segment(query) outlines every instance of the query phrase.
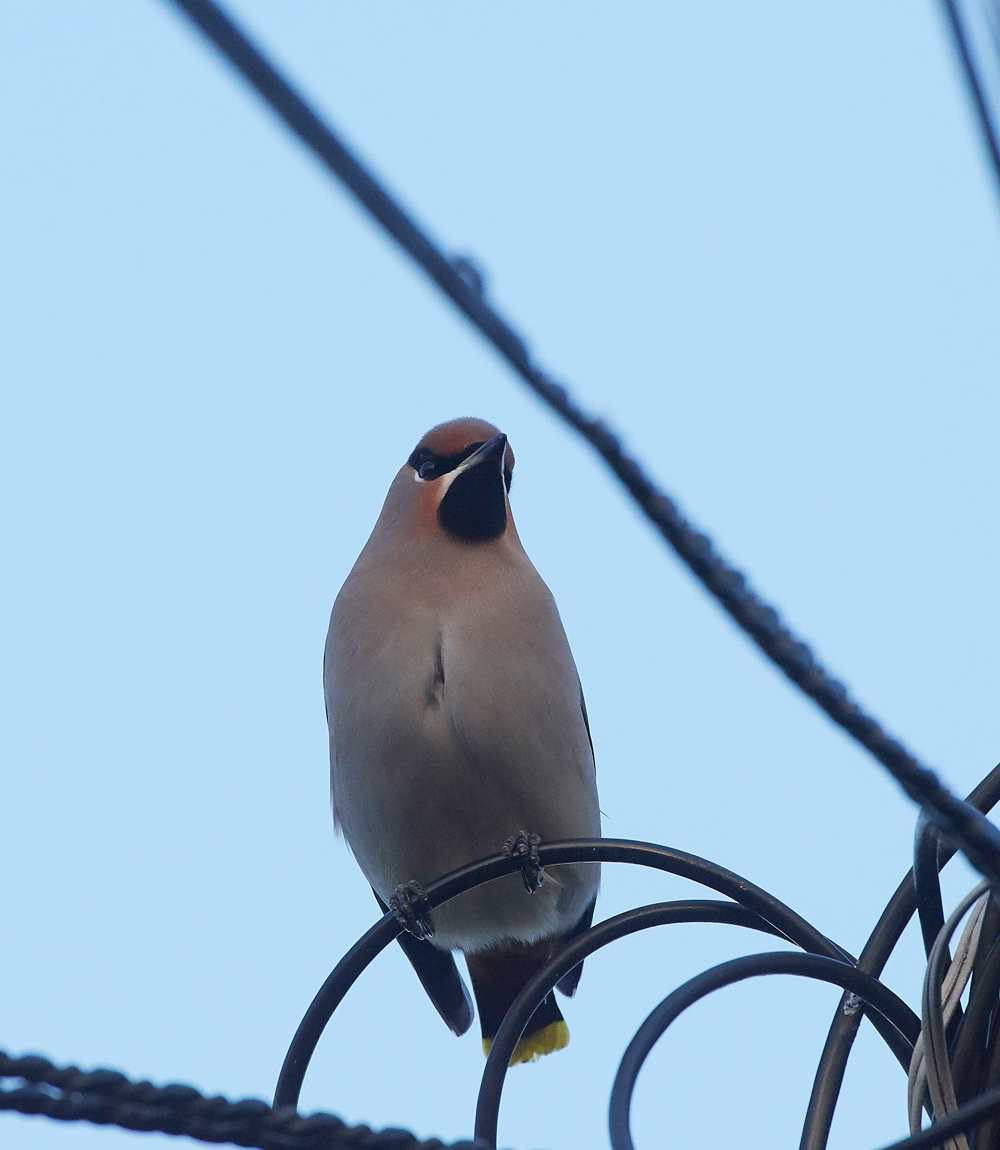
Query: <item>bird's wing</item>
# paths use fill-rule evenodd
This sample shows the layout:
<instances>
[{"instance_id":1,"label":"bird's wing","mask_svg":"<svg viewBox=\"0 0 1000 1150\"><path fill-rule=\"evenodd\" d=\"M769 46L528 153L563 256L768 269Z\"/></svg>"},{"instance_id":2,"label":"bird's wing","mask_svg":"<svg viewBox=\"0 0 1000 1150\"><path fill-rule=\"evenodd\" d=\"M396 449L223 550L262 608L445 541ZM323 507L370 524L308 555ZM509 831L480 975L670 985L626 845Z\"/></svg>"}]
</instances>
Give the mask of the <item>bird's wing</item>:
<instances>
[{"instance_id":1,"label":"bird's wing","mask_svg":"<svg viewBox=\"0 0 1000 1150\"><path fill-rule=\"evenodd\" d=\"M565 941L570 942L591 927L596 907L596 894L576 925L565 937ZM557 989L566 996L571 996L575 993L582 974L583 964L582 962L563 977L557 984Z\"/></svg>"},{"instance_id":2,"label":"bird's wing","mask_svg":"<svg viewBox=\"0 0 1000 1150\"><path fill-rule=\"evenodd\" d=\"M581 684L580 689L580 705L583 719L591 750L592 758L594 761L596 770L596 757L594 753L594 749L585 699Z\"/></svg>"},{"instance_id":3,"label":"bird's wing","mask_svg":"<svg viewBox=\"0 0 1000 1150\"><path fill-rule=\"evenodd\" d=\"M404 931L397 940L414 969L429 998L445 1022L456 1036L462 1036L470 1027L474 1016L471 995L463 980L452 955ZM373 889L375 897L384 914L390 910Z\"/></svg>"}]
</instances>

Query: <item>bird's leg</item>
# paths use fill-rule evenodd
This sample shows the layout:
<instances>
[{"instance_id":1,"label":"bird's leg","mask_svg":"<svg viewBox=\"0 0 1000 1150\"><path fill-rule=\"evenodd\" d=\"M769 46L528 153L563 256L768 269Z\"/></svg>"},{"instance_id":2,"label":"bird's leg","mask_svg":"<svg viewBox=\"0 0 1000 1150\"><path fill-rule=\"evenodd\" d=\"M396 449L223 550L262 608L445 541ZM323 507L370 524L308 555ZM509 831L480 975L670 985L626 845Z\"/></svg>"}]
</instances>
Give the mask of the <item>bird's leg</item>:
<instances>
[{"instance_id":1,"label":"bird's leg","mask_svg":"<svg viewBox=\"0 0 1000 1150\"><path fill-rule=\"evenodd\" d=\"M539 860L540 837L522 830L515 836L510 837L503 846L502 851L503 856L518 862L526 891L531 894L541 887L544 879L544 869Z\"/></svg>"},{"instance_id":2,"label":"bird's leg","mask_svg":"<svg viewBox=\"0 0 1000 1150\"><path fill-rule=\"evenodd\" d=\"M414 880L397 887L389 902L389 906L398 921L404 929L421 941L433 937L435 930L431 916L431 907L423 888Z\"/></svg>"}]
</instances>

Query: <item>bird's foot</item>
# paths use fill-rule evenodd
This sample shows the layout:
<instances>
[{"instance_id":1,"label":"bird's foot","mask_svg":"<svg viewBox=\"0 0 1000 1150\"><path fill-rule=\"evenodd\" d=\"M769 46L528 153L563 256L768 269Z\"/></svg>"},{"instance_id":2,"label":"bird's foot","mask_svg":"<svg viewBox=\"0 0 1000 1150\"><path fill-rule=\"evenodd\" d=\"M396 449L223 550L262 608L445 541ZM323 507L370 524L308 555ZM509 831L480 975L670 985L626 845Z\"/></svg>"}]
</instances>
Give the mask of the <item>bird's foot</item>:
<instances>
[{"instance_id":1,"label":"bird's foot","mask_svg":"<svg viewBox=\"0 0 1000 1150\"><path fill-rule=\"evenodd\" d=\"M544 879L544 869L539 860L540 837L522 830L515 836L510 837L502 848L503 856L518 862L526 891L531 894L541 887Z\"/></svg>"},{"instance_id":2,"label":"bird's foot","mask_svg":"<svg viewBox=\"0 0 1000 1150\"><path fill-rule=\"evenodd\" d=\"M398 921L404 929L421 941L433 937L435 930L431 916L431 907L426 894L420 884L414 881L398 886L389 901L389 906Z\"/></svg>"}]
</instances>

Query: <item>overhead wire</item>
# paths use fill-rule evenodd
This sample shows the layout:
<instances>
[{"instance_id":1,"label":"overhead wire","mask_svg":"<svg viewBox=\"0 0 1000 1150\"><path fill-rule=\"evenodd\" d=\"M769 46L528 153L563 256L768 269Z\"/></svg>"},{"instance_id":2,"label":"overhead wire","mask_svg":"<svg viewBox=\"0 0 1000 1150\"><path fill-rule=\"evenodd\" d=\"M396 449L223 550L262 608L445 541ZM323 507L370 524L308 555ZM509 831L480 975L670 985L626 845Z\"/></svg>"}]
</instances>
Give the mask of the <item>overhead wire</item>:
<instances>
[{"instance_id":1,"label":"overhead wire","mask_svg":"<svg viewBox=\"0 0 1000 1150\"><path fill-rule=\"evenodd\" d=\"M399 1128L373 1130L364 1125L351 1126L329 1113L298 1114L294 1108L271 1107L263 1100L248 1098L232 1101L220 1096L206 1096L188 1085L174 1084L158 1087L147 1081L133 1081L118 1071L103 1069L84 1071L75 1066L60 1067L37 1055L13 1057L0 1049L0 1111L41 1116L63 1122L85 1122L143 1133L156 1132L213 1144L230 1143L258 1150L492 1150L480 1141L466 1140L446 1144L435 1138L426 1140Z\"/></svg>"},{"instance_id":2,"label":"overhead wire","mask_svg":"<svg viewBox=\"0 0 1000 1150\"><path fill-rule=\"evenodd\" d=\"M595 448L686 566L766 656L837 724L863 746L890 772L910 798L917 802L985 877L1000 885L1000 830L951 792L934 773L852 699L846 687L826 671L809 648L782 620L777 611L754 591L743 574L719 555L710 539L686 518L672 498L660 489L607 425L587 412L531 358L526 342L487 300L481 274L470 274L469 259L449 259L408 211L384 187L221 6L211 0L168 0L195 24L294 133L347 188L366 211L402 247L543 401Z\"/></svg>"},{"instance_id":3,"label":"overhead wire","mask_svg":"<svg viewBox=\"0 0 1000 1150\"><path fill-rule=\"evenodd\" d=\"M967 85L974 111L997 184L997 191L1000 192L1000 133L989 106L984 83L976 64L971 37L955 0L941 0L942 8ZM1000 42L993 46L1000 55ZM994 21L1000 18L1000 14L994 10ZM991 29L995 36L997 30L995 23Z\"/></svg>"}]
</instances>

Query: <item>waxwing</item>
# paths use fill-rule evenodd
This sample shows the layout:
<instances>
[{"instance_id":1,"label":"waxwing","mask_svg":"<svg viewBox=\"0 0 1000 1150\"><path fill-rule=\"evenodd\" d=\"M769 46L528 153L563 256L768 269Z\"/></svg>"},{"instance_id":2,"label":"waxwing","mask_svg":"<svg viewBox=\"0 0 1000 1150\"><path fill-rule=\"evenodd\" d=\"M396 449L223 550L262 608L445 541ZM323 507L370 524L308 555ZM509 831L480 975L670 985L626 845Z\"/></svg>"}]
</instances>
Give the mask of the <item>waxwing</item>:
<instances>
[{"instance_id":1,"label":"waxwing","mask_svg":"<svg viewBox=\"0 0 1000 1150\"><path fill-rule=\"evenodd\" d=\"M374 530L334 604L325 652L324 673L331 755L331 792L334 817L383 909L406 910L407 895L464 864L500 851L509 842L524 849L523 831L547 841L601 835L592 742L578 673L552 596L517 538L508 497L515 457L504 435L486 421L464 417L435 427L423 437L393 481ZM549 866L534 893L527 868L451 899L399 939L435 1007L456 1034L465 1033L472 1021L472 1003L450 952L460 949L466 957L487 1051L509 1006L530 978L566 941L591 925L599 882L598 864ZM568 1044L569 1031L551 992L530 1019L511 1062L531 1061ZM567 995L577 989L579 966L558 984Z\"/></svg>"}]
</instances>

